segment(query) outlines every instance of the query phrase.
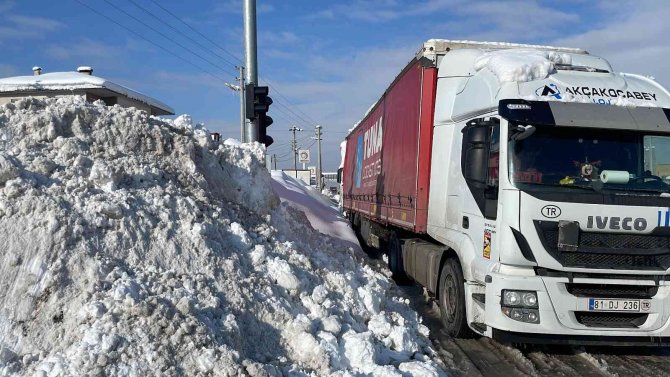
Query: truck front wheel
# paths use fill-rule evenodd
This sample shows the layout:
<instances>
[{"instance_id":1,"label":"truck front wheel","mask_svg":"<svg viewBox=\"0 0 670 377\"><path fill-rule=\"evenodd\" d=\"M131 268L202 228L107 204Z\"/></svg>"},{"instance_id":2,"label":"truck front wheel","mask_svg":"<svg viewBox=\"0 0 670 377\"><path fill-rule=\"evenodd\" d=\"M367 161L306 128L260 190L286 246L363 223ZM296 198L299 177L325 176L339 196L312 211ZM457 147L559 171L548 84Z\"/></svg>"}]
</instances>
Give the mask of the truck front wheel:
<instances>
[{"instance_id":1,"label":"truck front wheel","mask_svg":"<svg viewBox=\"0 0 670 377\"><path fill-rule=\"evenodd\" d=\"M467 338L473 335L472 331L468 327L466 314L464 280L461 266L456 258L448 258L442 267L440 277L440 286L439 303L442 321L447 331L452 337L461 338Z\"/></svg>"}]
</instances>

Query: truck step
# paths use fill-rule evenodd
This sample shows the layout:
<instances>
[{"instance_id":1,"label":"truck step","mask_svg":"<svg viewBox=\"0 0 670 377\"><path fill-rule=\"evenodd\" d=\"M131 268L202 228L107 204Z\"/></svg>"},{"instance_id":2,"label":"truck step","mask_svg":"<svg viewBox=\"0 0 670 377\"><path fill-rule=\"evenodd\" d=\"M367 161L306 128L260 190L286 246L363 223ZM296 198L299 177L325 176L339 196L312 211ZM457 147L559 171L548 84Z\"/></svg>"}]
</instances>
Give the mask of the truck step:
<instances>
[{"instance_id":1,"label":"truck step","mask_svg":"<svg viewBox=\"0 0 670 377\"><path fill-rule=\"evenodd\" d=\"M485 305L485 294L481 293L473 293L472 296L473 300L483 305L484 303Z\"/></svg>"},{"instance_id":2,"label":"truck step","mask_svg":"<svg viewBox=\"0 0 670 377\"><path fill-rule=\"evenodd\" d=\"M486 324L477 322L473 322L472 324L471 322L471 327L477 332L481 334L484 334L487 328Z\"/></svg>"}]
</instances>

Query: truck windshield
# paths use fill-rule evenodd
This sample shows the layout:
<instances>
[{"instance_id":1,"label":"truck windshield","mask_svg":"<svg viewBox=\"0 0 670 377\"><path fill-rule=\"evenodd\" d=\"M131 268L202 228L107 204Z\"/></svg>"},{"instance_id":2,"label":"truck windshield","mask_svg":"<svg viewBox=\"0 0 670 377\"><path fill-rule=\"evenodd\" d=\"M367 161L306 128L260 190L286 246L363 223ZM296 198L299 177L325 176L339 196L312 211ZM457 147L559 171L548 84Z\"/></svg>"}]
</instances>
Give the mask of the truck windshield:
<instances>
[{"instance_id":1,"label":"truck windshield","mask_svg":"<svg viewBox=\"0 0 670 377\"><path fill-rule=\"evenodd\" d=\"M670 191L670 136L664 136L639 132L617 130L570 127L537 126L530 136L516 140L511 130L509 162L510 180L518 187L523 189L532 187L536 189L556 187L562 190L577 189L641 191L640 192L662 193Z\"/></svg>"}]
</instances>

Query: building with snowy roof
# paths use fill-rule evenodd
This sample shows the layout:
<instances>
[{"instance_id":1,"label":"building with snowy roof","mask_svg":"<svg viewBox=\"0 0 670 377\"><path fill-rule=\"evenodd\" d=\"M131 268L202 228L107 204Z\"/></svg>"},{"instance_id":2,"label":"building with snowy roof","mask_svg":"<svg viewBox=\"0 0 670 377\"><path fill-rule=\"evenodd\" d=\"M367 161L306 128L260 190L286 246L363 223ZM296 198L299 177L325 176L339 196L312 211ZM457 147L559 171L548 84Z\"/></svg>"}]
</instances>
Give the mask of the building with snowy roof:
<instances>
[{"instance_id":1,"label":"building with snowy roof","mask_svg":"<svg viewBox=\"0 0 670 377\"><path fill-rule=\"evenodd\" d=\"M56 72L42 74L41 67L33 67L33 76L19 76L0 79L0 105L12 102L20 98L30 96L40 98L70 95L83 95L89 103L100 99L109 106L118 105L124 107L134 107L154 115L173 115L174 111L171 107L153 98L123 86L99 77L92 75L93 70L89 67L79 67L76 72Z\"/></svg>"}]
</instances>

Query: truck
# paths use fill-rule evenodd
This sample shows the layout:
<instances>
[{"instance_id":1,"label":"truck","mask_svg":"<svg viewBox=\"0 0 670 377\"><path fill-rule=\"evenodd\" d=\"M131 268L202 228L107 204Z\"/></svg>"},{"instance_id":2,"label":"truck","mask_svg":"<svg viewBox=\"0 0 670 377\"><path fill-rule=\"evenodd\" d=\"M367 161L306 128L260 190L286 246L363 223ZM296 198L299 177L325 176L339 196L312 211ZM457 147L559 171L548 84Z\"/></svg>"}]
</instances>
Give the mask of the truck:
<instances>
[{"instance_id":1,"label":"truck","mask_svg":"<svg viewBox=\"0 0 670 377\"><path fill-rule=\"evenodd\" d=\"M412 281L423 286L439 304L443 326L454 337L484 336L512 343L649 346L670 345L670 131L670 93L651 77L615 72L607 60L577 48L430 39L422 47L347 136L342 171L342 207L362 242L387 253L389 270L398 281Z\"/></svg>"}]
</instances>

